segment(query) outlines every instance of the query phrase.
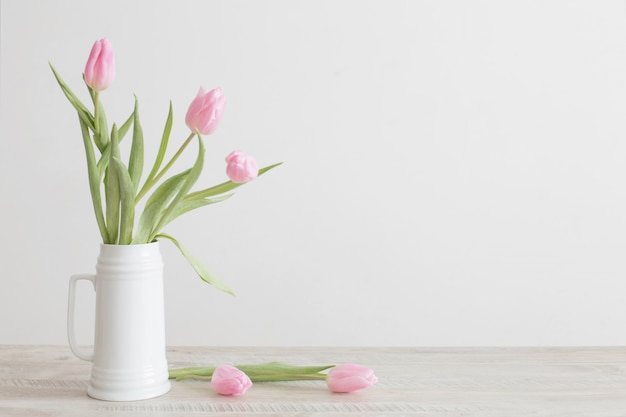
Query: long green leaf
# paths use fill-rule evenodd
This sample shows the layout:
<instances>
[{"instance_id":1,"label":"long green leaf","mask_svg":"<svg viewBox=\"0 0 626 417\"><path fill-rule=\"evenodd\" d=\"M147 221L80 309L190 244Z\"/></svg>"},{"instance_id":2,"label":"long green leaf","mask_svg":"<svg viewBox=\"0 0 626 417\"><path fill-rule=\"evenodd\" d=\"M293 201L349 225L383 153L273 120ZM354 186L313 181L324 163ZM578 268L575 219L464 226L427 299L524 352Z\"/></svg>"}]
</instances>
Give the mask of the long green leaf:
<instances>
[{"instance_id":1,"label":"long green leaf","mask_svg":"<svg viewBox=\"0 0 626 417\"><path fill-rule=\"evenodd\" d=\"M58 83L66 97L74 108L77 110L80 119L90 130L94 131L94 117L91 113L86 107L77 97L67 85L61 78L51 63L48 63Z\"/></svg>"},{"instance_id":2,"label":"long green leaf","mask_svg":"<svg viewBox=\"0 0 626 417\"><path fill-rule=\"evenodd\" d=\"M158 172L166 153L167 148L171 132L173 120L173 113L172 102L170 101L169 109L161 140L158 152L153 166L147 178L147 182L151 180L155 177Z\"/></svg>"},{"instance_id":3,"label":"long green leaf","mask_svg":"<svg viewBox=\"0 0 626 417\"><path fill-rule=\"evenodd\" d=\"M201 279L219 290L230 294L235 295L233 291L214 274L210 271L196 258L172 236L162 233L155 236L155 238L165 238L173 242L176 247L177 247L193 268Z\"/></svg>"},{"instance_id":4,"label":"long green leaf","mask_svg":"<svg viewBox=\"0 0 626 417\"><path fill-rule=\"evenodd\" d=\"M184 214L195 209L208 205L218 203L228 199L234 195L233 193L212 198L196 199L187 201L185 199L181 202L178 205L170 217L169 221L163 225L163 226Z\"/></svg>"},{"instance_id":5,"label":"long green leaf","mask_svg":"<svg viewBox=\"0 0 626 417\"><path fill-rule=\"evenodd\" d=\"M134 120L134 111L127 119L122 126L119 127L118 132L118 139L120 144L128 131Z\"/></svg>"},{"instance_id":6,"label":"long green leaf","mask_svg":"<svg viewBox=\"0 0 626 417\"><path fill-rule=\"evenodd\" d=\"M137 191L143 170L144 152L144 146L143 133L139 118L138 105L138 101L135 96L134 118L133 127L133 137L128 168L133 187L133 201L134 199L134 195Z\"/></svg>"},{"instance_id":7,"label":"long green leaf","mask_svg":"<svg viewBox=\"0 0 626 417\"><path fill-rule=\"evenodd\" d=\"M114 244L118 243L120 218L120 193L119 182L116 171L113 167L111 162L116 158L120 157L119 145L117 131L117 127L113 125L110 144L111 148L110 155L110 160L107 169L107 177L105 182L106 200L106 219L110 244Z\"/></svg>"},{"instance_id":8,"label":"long green leaf","mask_svg":"<svg viewBox=\"0 0 626 417\"><path fill-rule=\"evenodd\" d=\"M130 175L128 170L120 159L114 156L111 161L111 165L115 172L115 176L118 182L120 193L120 204L121 208L120 219L119 244L124 245L132 244L132 235L134 223L135 208L134 201L134 190Z\"/></svg>"},{"instance_id":9,"label":"long green leaf","mask_svg":"<svg viewBox=\"0 0 626 417\"><path fill-rule=\"evenodd\" d=\"M168 115L160 143L159 149L152 168L143 185L137 194L136 201L137 202L141 199L153 184L154 179L158 173L166 152L170 136L173 119L173 114L172 103L170 100L170 103Z\"/></svg>"},{"instance_id":10,"label":"long green leaf","mask_svg":"<svg viewBox=\"0 0 626 417\"><path fill-rule=\"evenodd\" d=\"M93 207L97 222L103 242L108 244L109 240L108 233L102 207L100 183L101 177L99 176L95 160L94 150L88 127L83 120L79 116L79 121L86 155L87 163L89 184Z\"/></svg>"},{"instance_id":11,"label":"long green leaf","mask_svg":"<svg viewBox=\"0 0 626 417\"><path fill-rule=\"evenodd\" d=\"M158 221L162 216L164 210L167 205L181 188L186 178L192 169L189 169L171 177L165 181L155 190L147 201L139 221L137 231L133 241L134 244L150 243L153 229Z\"/></svg>"},{"instance_id":12,"label":"long green leaf","mask_svg":"<svg viewBox=\"0 0 626 417\"><path fill-rule=\"evenodd\" d=\"M195 209L208 205L218 203L228 199L234 195L234 193L224 195L212 198L200 199L196 199L189 201L184 200L179 203L167 222L163 224L163 228L172 221L184 214Z\"/></svg>"},{"instance_id":13,"label":"long green leaf","mask_svg":"<svg viewBox=\"0 0 626 417\"><path fill-rule=\"evenodd\" d=\"M164 210L163 214L152 231L152 237L159 233L164 226L171 221L172 216L178 205L188 193L199 177L203 168L205 149L201 135L197 135L198 141L198 155L195 162L183 184L178 192L166 209Z\"/></svg>"},{"instance_id":14,"label":"long green leaf","mask_svg":"<svg viewBox=\"0 0 626 417\"><path fill-rule=\"evenodd\" d=\"M97 163L98 171L101 180L105 173L109 163L111 155L110 156L111 149L110 142L105 148L101 155L101 156ZM126 134L133 123L134 117L134 111L118 130L118 143L121 143Z\"/></svg>"},{"instance_id":15,"label":"long green leaf","mask_svg":"<svg viewBox=\"0 0 626 417\"><path fill-rule=\"evenodd\" d=\"M189 194L185 199L188 201L209 197L215 196L230 191L239 187L247 183L234 183L231 181L227 181L212 187ZM282 164L281 162L263 168L259 170L258 175L259 177L268 171Z\"/></svg>"},{"instance_id":16,"label":"long green leaf","mask_svg":"<svg viewBox=\"0 0 626 417\"><path fill-rule=\"evenodd\" d=\"M111 157L110 150L111 152L110 146L108 146L104 151L101 156L97 163L97 169L100 180L104 177L105 174L109 164Z\"/></svg>"}]
</instances>

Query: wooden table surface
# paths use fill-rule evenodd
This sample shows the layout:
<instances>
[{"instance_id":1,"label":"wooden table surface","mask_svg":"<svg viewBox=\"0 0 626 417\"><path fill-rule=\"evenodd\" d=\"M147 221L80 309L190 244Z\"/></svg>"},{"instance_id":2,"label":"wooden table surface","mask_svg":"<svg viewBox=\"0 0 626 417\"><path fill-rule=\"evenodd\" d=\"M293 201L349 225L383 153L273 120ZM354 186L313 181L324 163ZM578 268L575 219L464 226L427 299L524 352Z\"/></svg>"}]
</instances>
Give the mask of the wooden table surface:
<instances>
[{"instance_id":1,"label":"wooden table surface","mask_svg":"<svg viewBox=\"0 0 626 417\"><path fill-rule=\"evenodd\" d=\"M626 417L626 347L582 348L359 348L177 347L169 348L167 354L170 367L230 364L249 364L280 361L298 365L311 365L356 362L374 369L380 381L374 387L349 394L332 394L323 381L257 383L243 396L225 397L214 394L208 382L194 380L172 381L173 388L168 394L154 399L134 402L108 402L91 399L85 395L91 364L75 358L66 346L0 346L0 416L5 417L177 416L186 415L209 416L349 416L524 417L528 416L573 417Z\"/></svg>"}]
</instances>

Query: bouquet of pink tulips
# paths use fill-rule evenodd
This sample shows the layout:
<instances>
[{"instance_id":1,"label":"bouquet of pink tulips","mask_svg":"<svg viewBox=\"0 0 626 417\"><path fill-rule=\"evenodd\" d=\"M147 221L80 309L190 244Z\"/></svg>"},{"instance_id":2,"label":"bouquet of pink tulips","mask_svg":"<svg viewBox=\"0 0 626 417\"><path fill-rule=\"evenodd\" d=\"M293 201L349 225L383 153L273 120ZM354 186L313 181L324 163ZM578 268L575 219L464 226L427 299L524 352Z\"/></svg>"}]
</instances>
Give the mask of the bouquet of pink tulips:
<instances>
[{"instance_id":1,"label":"bouquet of pink tulips","mask_svg":"<svg viewBox=\"0 0 626 417\"><path fill-rule=\"evenodd\" d=\"M187 110L185 121L191 132L167 163L163 164L169 141L173 120L171 103L156 158L146 178L142 181L144 162L144 141L136 97L133 111L122 125L109 128L99 94L110 86L115 76L115 66L112 46L106 38L94 43L83 75L93 106L93 113L82 103L61 78L52 65L50 66L59 85L78 115L86 156L90 190L96 219L103 243L122 245L151 243L159 238L171 240L179 249L202 279L219 289L232 294L231 290L171 236L162 232L163 227L182 214L207 205L223 201L232 196L232 190L279 165L275 164L259 169L254 158L240 151L231 152L226 158L226 174L230 180L211 187L191 192L202 171L205 151L202 135L209 135L217 129L225 107L225 98L220 87L207 92L202 86ZM170 370L170 379L205 379L211 381L211 386L221 395L243 394L256 382L311 380L325 380L330 391L346 393L366 388L376 383L377 379L372 370L355 364L346 364L326 366L293 366L275 362L257 365L182 368ZM192 167L168 178L163 178L194 138L198 140L198 154ZM132 139L130 154L126 163L121 157L119 144L132 129ZM135 220L138 203L150 193L136 225Z\"/></svg>"},{"instance_id":2,"label":"bouquet of pink tulips","mask_svg":"<svg viewBox=\"0 0 626 417\"><path fill-rule=\"evenodd\" d=\"M115 76L115 61L111 44L106 38L95 42L88 59L83 76L93 104L93 113L79 100L50 64L54 75L64 94L77 112L87 161L89 184L95 215L103 243L124 245L149 243L161 238L169 239L176 245L202 279L222 291L233 293L223 282L206 268L175 239L161 231L165 226L178 217L192 210L211 204L223 201L232 196L232 190L281 164L279 163L259 169L254 158L240 151L232 152L226 159L226 172L230 180L211 187L191 192L203 169L205 147L202 135L209 135L218 128L226 103L221 87L206 92L202 86L187 110L185 121L191 132L167 163L163 164L168 146L173 120L173 115L171 102L156 158L146 178L142 181L144 165L144 139L138 111L138 102L136 98L133 111L125 122L119 126L114 124L109 128L103 106L100 100L100 93L109 87ZM198 154L192 167L161 181L183 152L195 138L198 144ZM130 154L126 163L120 154L120 143L132 129L132 140ZM136 223L137 204L151 192Z\"/></svg>"}]
</instances>

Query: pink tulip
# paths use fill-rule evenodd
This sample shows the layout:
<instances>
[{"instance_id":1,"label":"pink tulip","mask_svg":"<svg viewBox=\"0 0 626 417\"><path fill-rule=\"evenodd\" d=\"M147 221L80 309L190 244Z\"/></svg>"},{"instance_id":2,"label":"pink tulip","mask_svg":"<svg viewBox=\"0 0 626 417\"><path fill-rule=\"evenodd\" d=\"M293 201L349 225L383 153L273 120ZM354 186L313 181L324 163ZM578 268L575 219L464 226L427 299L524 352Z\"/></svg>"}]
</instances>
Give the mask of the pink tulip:
<instances>
[{"instance_id":1,"label":"pink tulip","mask_svg":"<svg viewBox=\"0 0 626 417\"><path fill-rule=\"evenodd\" d=\"M226 101L221 88L217 88L208 92L204 91L204 87L200 87L198 94L191 103L188 109L185 120L188 127L194 132L198 132L204 135L212 134L217 128L225 108Z\"/></svg>"},{"instance_id":2,"label":"pink tulip","mask_svg":"<svg viewBox=\"0 0 626 417\"><path fill-rule=\"evenodd\" d=\"M108 88L115 78L115 65L113 49L111 44L106 37L95 42L91 50L84 72L84 80L92 89L99 92Z\"/></svg>"},{"instance_id":3,"label":"pink tulip","mask_svg":"<svg viewBox=\"0 0 626 417\"><path fill-rule=\"evenodd\" d=\"M329 389L334 392L341 393L347 393L369 387L377 382L377 377L374 375L373 370L356 364L346 363L331 368L327 375L326 380Z\"/></svg>"},{"instance_id":4,"label":"pink tulip","mask_svg":"<svg viewBox=\"0 0 626 417\"><path fill-rule=\"evenodd\" d=\"M231 181L235 183L244 183L254 179L258 176L258 167L256 159L249 155L244 154L242 151L232 151L226 158L227 165L226 172Z\"/></svg>"},{"instance_id":5,"label":"pink tulip","mask_svg":"<svg viewBox=\"0 0 626 417\"><path fill-rule=\"evenodd\" d=\"M233 395L245 393L252 385L250 378L242 371L232 366L226 365L222 365L214 370L211 380L211 385L220 395Z\"/></svg>"}]
</instances>

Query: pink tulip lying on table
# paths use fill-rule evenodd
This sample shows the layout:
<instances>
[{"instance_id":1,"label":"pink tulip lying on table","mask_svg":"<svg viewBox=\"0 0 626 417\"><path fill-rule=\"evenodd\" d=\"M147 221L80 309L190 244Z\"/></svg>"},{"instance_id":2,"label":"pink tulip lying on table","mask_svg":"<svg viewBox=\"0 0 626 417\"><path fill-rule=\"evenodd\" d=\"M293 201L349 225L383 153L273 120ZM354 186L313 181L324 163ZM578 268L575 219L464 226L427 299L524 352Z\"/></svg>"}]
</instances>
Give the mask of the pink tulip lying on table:
<instances>
[{"instance_id":1,"label":"pink tulip lying on table","mask_svg":"<svg viewBox=\"0 0 626 417\"><path fill-rule=\"evenodd\" d=\"M232 366L226 365L222 365L215 369L211 379L211 384L215 391L222 395L236 395L245 393L252 385L250 378L242 371Z\"/></svg>"},{"instance_id":2,"label":"pink tulip lying on table","mask_svg":"<svg viewBox=\"0 0 626 417\"><path fill-rule=\"evenodd\" d=\"M356 364L346 363L331 368L327 375L326 380L329 389L334 392L341 393L348 393L369 387L377 382L377 378L374 374L373 370Z\"/></svg>"}]
</instances>

